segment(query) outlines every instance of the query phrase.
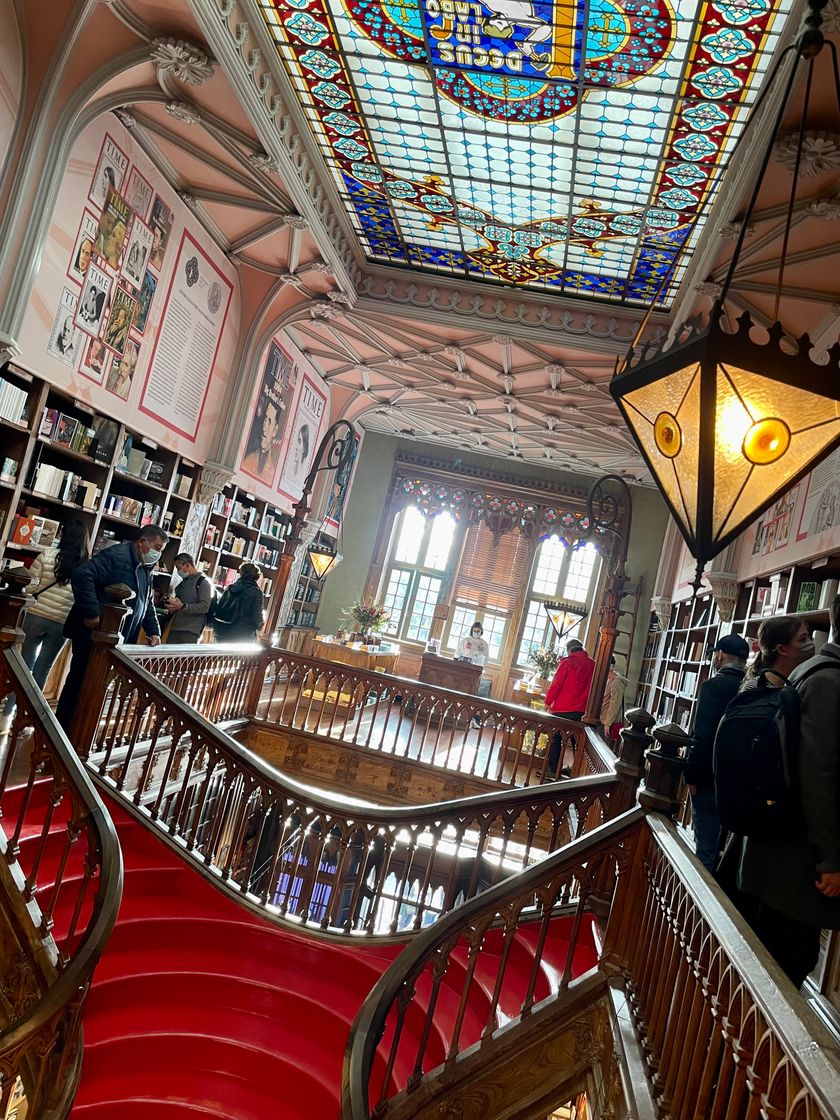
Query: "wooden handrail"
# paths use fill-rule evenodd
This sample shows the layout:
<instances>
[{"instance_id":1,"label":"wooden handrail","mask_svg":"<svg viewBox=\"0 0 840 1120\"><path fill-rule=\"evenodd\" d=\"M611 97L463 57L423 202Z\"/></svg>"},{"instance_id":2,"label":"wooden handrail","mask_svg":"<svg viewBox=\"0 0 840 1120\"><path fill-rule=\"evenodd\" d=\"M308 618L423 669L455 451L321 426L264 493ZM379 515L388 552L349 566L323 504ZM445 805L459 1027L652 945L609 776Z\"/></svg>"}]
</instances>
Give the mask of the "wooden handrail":
<instances>
[{"instance_id":1,"label":"wooden handrail","mask_svg":"<svg viewBox=\"0 0 840 1120\"><path fill-rule=\"evenodd\" d=\"M554 998L568 987L571 977L571 965L582 929L581 919L588 909L590 888L601 878L605 863L614 866L626 842L636 836L644 815L638 807L605 824L531 868L471 900L419 935L384 973L361 1008L350 1031L342 1075L342 1120L366 1120L386 1114L389 1098L416 1089L423 1078L415 1075L426 1054L417 1051L417 1029L408 1037L401 1028L415 999L421 975L431 969L442 976L459 945L469 945L470 951L455 1024L446 1042L445 1064L452 1064L469 1046L488 1042L497 1023L487 1022L478 1039L464 1033L461 1007L469 1004L470 989L487 930L498 929L503 944L507 945L523 920L540 922L539 946L544 945L552 917L571 910L575 917L564 968L548 998ZM390 1041L382 1055L385 1072L373 1110L369 1106L376 1051L386 1034ZM518 1008L506 1007L505 1020L524 1019L535 1007L533 977ZM496 978L497 993L503 987L506 978L503 961ZM397 1070L399 1065L411 1075L401 1084ZM426 997L427 1014L434 1014L434 1003ZM407 1065L400 1048L412 1051ZM489 951L499 954L495 943Z\"/></svg>"},{"instance_id":2,"label":"wooden handrail","mask_svg":"<svg viewBox=\"0 0 840 1120\"><path fill-rule=\"evenodd\" d=\"M392 936L415 932L465 899L544 857L549 851L586 832L609 815L609 797L619 789L615 773L407 808L353 805L285 778L188 706L138 662L135 652L111 647L105 694L88 761L91 770L136 812L151 820L180 850L196 857L210 878L262 913L305 923L310 929L332 934Z\"/></svg>"},{"instance_id":3,"label":"wooden handrail","mask_svg":"<svg viewBox=\"0 0 840 1120\"><path fill-rule=\"evenodd\" d=\"M22 1077L30 1116L45 1115L71 1099L78 1079L81 1035L80 1012L96 964L116 920L122 892L122 858L114 826L90 778L61 731L15 648L0 649L0 697L12 697L15 709L0 780L0 826L5 841L2 857L10 872L2 877L8 891L18 884L17 898L8 897L5 908L28 934L19 944L33 954L26 964L31 984L22 994L25 1009L0 1032L0 1063L4 1068L3 1101L7 1100L18 1074ZM58 847L58 858L44 858L50 842Z\"/></svg>"},{"instance_id":4,"label":"wooden handrail","mask_svg":"<svg viewBox=\"0 0 840 1120\"><path fill-rule=\"evenodd\" d=\"M512 786L538 785L548 779L549 743L556 733L562 737L564 759L570 761L573 776L614 773L615 757L601 737L577 723L517 705L469 695L401 677L291 653L280 648L183 646L176 652L166 647L126 647L126 654L213 722L246 717L289 730L306 731L336 742L358 746L393 756L426 761L438 767Z\"/></svg>"},{"instance_id":5,"label":"wooden handrail","mask_svg":"<svg viewBox=\"0 0 840 1120\"><path fill-rule=\"evenodd\" d=\"M472 1047L469 1060L477 1064L499 1025L490 1018L478 1038L461 1036L461 1008L469 1003L469 986L488 933L496 934L488 952L498 955L525 923L540 922L537 961L553 914L573 904L574 921L564 970L542 1003L546 1009L563 995L587 905L587 892L611 867L619 870L599 959L605 973L624 986L651 1092L663 1114L681 1118L708 1117L748 1120L763 1114L782 1120L838 1120L840 1116L840 1048L753 935L741 917L683 845L672 822L636 807L452 912L416 938L383 975L356 1017L346 1049L342 1082L342 1120L380 1120L411 1115L411 1093L427 1107L447 1071ZM449 1031L436 1053L438 1064L430 1069L426 1024L433 1015L437 993L453 961L465 974L454 1029L436 1022L437 1031ZM516 1030L534 1010L532 979L523 998L521 977L509 994L504 954L496 975L493 1007L505 1004L506 1045L516 1047Z\"/></svg>"}]
</instances>

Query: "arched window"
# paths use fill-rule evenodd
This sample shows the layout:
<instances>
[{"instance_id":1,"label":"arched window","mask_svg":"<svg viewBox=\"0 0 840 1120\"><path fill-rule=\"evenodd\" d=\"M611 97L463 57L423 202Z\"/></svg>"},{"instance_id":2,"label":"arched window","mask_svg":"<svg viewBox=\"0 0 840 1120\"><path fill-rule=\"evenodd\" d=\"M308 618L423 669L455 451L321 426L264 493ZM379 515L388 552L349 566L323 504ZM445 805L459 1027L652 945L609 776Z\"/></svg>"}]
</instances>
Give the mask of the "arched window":
<instances>
[{"instance_id":1,"label":"arched window","mask_svg":"<svg viewBox=\"0 0 840 1120\"><path fill-rule=\"evenodd\" d=\"M528 655L531 650L548 647L556 638L543 606L544 602L559 599L569 600L582 605L589 605L595 587L600 566L600 554L591 542L570 550L556 535L545 539L537 550L531 574L521 635L515 660L517 665L524 667L529 666Z\"/></svg>"},{"instance_id":2,"label":"arched window","mask_svg":"<svg viewBox=\"0 0 840 1120\"><path fill-rule=\"evenodd\" d=\"M409 506L396 518L389 553L389 561L383 582L383 603L391 618L385 631L399 638L426 642L428 638L435 608L439 600L455 534L456 522L449 513L441 513L434 517L425 517L416 506Z\"/></svg>"}]
</instances>

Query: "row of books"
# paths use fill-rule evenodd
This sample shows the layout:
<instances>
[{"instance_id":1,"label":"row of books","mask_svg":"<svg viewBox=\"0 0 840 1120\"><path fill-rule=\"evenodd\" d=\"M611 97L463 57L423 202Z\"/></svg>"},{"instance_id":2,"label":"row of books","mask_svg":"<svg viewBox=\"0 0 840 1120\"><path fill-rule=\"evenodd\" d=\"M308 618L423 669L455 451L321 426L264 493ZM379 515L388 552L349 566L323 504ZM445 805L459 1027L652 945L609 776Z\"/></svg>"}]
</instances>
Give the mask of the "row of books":
<instances>
[{"instance_id":1,"label":"row of books","mask_svg":"<svg viewBox=\"0 0 840 1120\"><path fill-rule=\"evenodd\" d=\"M271 537L281 538L284 534L284 524L281 518L271 513L267 512L263 521L260 532Z\"/></svg>"},{"instance_id":2,"label":"row of books","mask_svg":"<svg viewBox=\"0 0 840 1120\"><path fill-rule=\"evenodd\" d=\"M14 544L33 548L40 547L45 548L55 543L59 530L59 521L41 516L38 510L26 509L24 514L16 514L10 541Z\"/></svg>"},{"instance_id":3,"label":"row of books","mask_svg":"<svg viewBox=\"0 0 840 1120\"><path fill-rule=\"evenodd\" d=\"M256 562L267 567L275 568L279 565L280 550L268 547L264 545L260 545L257 550L256 557Z\"/></svg>"},{"instance_id":4,"label":"row of books","mask_svg":"<svg viewBox=\"0 0 840 1120\"><path fill-rule=\"evenodd\" d=\"M296 592L295 600L316 604L320 601L320 589L314 585L308 585L303 582L299 582Z\"/></svg>"},{"instance_id":5,"label":"row of books","mask_svg":"<svg viewBox=\"0 0 840 1120\"><path fill-rule=\"evenodd\" d=\"M231 555L240 556L247 559L253 559L255 547L256 542L254 540L237 537L231 533L227 533L224 539L223 550Z\"/></svg>"},{"instance_id":6,"label":"row of books","mask_svg":"<svg viewBox=\"0 0 840 1120\"><path fill-rule=\"evenodd\" d=\"M139 525L158 524L161 512L160 504L150 501L145 501L118 494L110 493L105 500L105 512L122 519Z\"/></svg>"},{"instance_id":7,"label":"row of books","mask_svg":"<svg viewBox=\"0 0 840 1120\"><path fill-rule=\"evenodd\" d=\"M259 511L257 507L237 500L233 503L230 516L232 520L242 523L252 528L256 528L259 520Z\"/></svg>"},{"instance_id":8,"label":"row of books","mask_svg":"<svg viewBox=\"0 0 840 1120\"><path fill-rule=\"evenodd\" d=\"M44 462L36 463L34 472L31 476L30 487L35 493L80 505L87 509L96 510L103 491L95 482L86 479L72 471Z\"/></svg>"},{"instance_id":9,"label":"row of books","mask_svg":"<svg viewBox=\"0 0 840 1120\"><path fill-rule=\"evenodd\" d=\"M147 456L146 452L133 445L133 436L126 432L117 467L123 472L131 475L142 481L148 481L157 485L163 485L164 471L164 464Z\"/></svg>"},{"instance_id":10,"label":"row of books","mask_svg":"<svg viewBox=\"0 0 840 1120\"><path fill-rule=\"evenodd\" d=\"M44 408L39 429L40 436L58 445L79 453L93 457L97 435L95 428L54 408Z\"/></svg>"},{"instance_id":11,"label":"row of books","mask_svg":"<svg viewBox=\"0 0 840 1120\"><path fill-rule=\"evenodd\" d=\"M304 610L297 611L293 610L290 615L289 622L291 626L314 626L317 616L315 612Z\"/></svg>"},{"instance_id":12,"label":"row of books","mask_svg":"<svg viewBox=\"0 0 840 1120\"><path fill-rule=\"evenodd\" d=\"M4 378L0 378L0 417L13 423L26 425L28 421L28 395L27 391L8 381Z\"/></svg>"}]
</instances>

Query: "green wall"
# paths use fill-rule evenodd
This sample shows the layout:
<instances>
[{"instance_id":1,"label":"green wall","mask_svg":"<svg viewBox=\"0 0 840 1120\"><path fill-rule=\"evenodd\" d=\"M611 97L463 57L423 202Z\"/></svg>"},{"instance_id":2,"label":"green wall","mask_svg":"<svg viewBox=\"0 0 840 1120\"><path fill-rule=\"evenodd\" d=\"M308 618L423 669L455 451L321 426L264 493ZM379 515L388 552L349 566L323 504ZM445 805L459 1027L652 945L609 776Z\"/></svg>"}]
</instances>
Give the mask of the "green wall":
<instances>
[{"instance_id":1,"label":"green wall","mask_svg":"<svg viewBox=\"0 0 840 1120\"><path fill-rule=\"evenodd\" d=\"M480 454L455 452L447 448L370 432L365 435L352 489L343 520L343 561L325 581L317 622L323 633L333 632L344 623L342 611L360 597L366 581L397 452L428 456L446 464L452 469L492 470L525 481L534 480L586 492L594 480L532 464L494 459ZM629 585L634 587L640 575L644 576L643 596L629 671L631 682L636 681L644 648L649 614L649 602L658 565L668 516L666 507L655 490L633 487L633 523L628 561Z\"/></svg>"}]
</instances>

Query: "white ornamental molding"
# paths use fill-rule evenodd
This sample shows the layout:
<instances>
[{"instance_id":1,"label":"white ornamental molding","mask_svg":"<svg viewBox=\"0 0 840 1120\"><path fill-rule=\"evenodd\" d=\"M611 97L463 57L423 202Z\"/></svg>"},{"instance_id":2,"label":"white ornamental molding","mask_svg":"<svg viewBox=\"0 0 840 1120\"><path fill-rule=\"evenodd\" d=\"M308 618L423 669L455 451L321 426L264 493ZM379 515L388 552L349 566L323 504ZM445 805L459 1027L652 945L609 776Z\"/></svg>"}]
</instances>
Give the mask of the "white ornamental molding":
<instances>
[{"instance_id":1,"label":"white ornamental molding","mask_svg":"<svg viewBox=\"0 0 840 1120\"><path fill-rule=\"evenodd\" d=\"M221 492L234 476L234 471L229 467L216 463L206 463L201 469L197 490L197 501L204 505L210 505L217 494Z\"/></svg>"},{"instance_id":2,"label":"white ornamental molding","mask_svg":"<svg viewBox=\"0 0 840 1120\"><path fill-rule=\"evenodd\" d=\"M408 368L408 363L404 359L397 357L393 357L388 359L386 364L390 367L394 368L403 369Z\"/></svg>"},{"instance_id":3,"label":"white ornamental molding","mask_svg":"<svg viewBox=\"0 0 840 1120\"><path fill-rule=\"evenodd\" d=\"M799 170L799 175L803 177L812 177L840 169L840 135L834 132L809 130L804 132ZM795 169L797 154L798 134L794 133L778 138L774 144L776 159L792 173Z\"/></svg>"},{"instance_id":4,"label":"white ornamental molding","mask_svg":"<svg viewBox=\"0 0 840 1120\"><path fill-rule=\"evenodd\" d=\"M660 624L660 628L663 632L668 629L673 607L672 601L669 597L661 596L656 596L651 599L651 607L658 619Z\"/></svg>"},{"instance_id":5,"label":"white ornamental molding","mask_svg":"<svg viewBox=\"0 0 840 1120\"><path fill-rule=\"evenodd\" d=\"M719 235L722 239L730 241L737 241L743 223L742 219L735 219L723 225L719 231ZM747 227L745 236L748 238L753 235L755 231L755 227L753 223L749 223Z\"/></svg>"},{"instance_id":6,"label":"white ornamental molding","mask_svg":"<svg viewBox=\"0 0 840 1120\"><path fill-rule=\"evenodd\" d=\"M280 220L283 225L289 228L302 231L309 228L309 223L307 219L297 214L282 215Z\"/></svg>"},{"instance_id":7,"label":"white ornamental molding","mask_svg":"<svg viewBox=\"0 0 840 1120\"><path fill-rule=\"evenodd\" d=\"M694 289L697 294L701 296L707 296L713 299L717 299L721 295L722 289L722 284L711 280L703 280L694 285Z\"/></svg>"},{"instance_id":8,"label":"white ornamental molding","mask_svg":"<svg viewBox=\"0 0 840 1120\"><path fill-rule=\"evenodd\" d=\"M189 192L185 190L180 190L176 192L181 201L190 209L195 209L198 204L196 198Z\"/></svg>"},{"instance_id":9,"label":"white ornamental molding","mask_svg":"<svg viewBox=\"0 0 840 1120\"><path fill-rule=\"evenodd\" d=\"M200 123L201 117L199 111L192 105L186 102L172 100L166 103L165 109L168 115L174 119L190 125L195 125Z\"/></svg>"},{"instance_id":10,"label":"white ornamental molding","mask_svg":"<svg viewBox=\"0 0 840 1120\"><path fill-rule=\"evenodd\" d=\"M262 173L277 173L279 169L277 160L264 151L259 151L251 154L247 157L248 164L255 170Z\"/></svg>"},{"instance_id":11,"label":"white ornamental molding","mask_svg":"<svg viewBox=\"0 0 840 1120\"><path fill-rule=\"evenodd\" d=\"M332 321L341 318L345 313L343 308L339 305L327 302L319 302L314 304L310 308L310 315L313 320L323 320Z\"/></svg>"},{"instance_id":12,"label":"white ornamental molding","mask_svg":"<svg viewBox=\"0 0 840 1120\"><path fill-rule=\"evenodd\" d=\"M299 292L305 292L304 283L300 276L290 273L280 274L278 278L281 284L285 287L290 287Z\"/></svg>"},{"instance_id":13,"label":"white ornamental molding","mask_svg":"<svg viewBox=\"0 0 840 1120\"><path fill-rule=\"evenodd\" d=\"M813 201L808 205L808 212L812 215L823 220L834 221L840 220L840 199L832 198L826 198Z\"/></svg>"},{"instance_id":14,"label":"white ornamental molding","mask_svg":"<svg viewBox=\"0 0 840 1120\"><path fill-rule=\"evenodd\" d=\"M705 577L711 589L714 600L717 606L721 621L728 624L732 621L737 600L738 590L737 574L733 572L723 572L707 571Z\"/></svg>"},{"instance_id":15,"label":"white ornamental molding","mask_svg":"<svg viewBox=\"0 0 840 1120\"><path fill-rule=\"evenodd\" d=\"M350 305L352 301L350 295L340 290L331 290L326 293L328 299L335 304Z\"/></svg>"},{"instance_id":16,"label":"white ornamental molding","mask_svg":"<svg viewBox=\"0 0 840 1120\"><path fill-rule=\"evenodd\" d=\"M830 0L822 12L822 24L821 29L825 35L834 35L840 33L840 4L839 0Z\"/></svg>"},{"instance_id":17,"label":"white ornamental molding","mask_svg":"<svg viewBox=\"0 0 840 1120\"><path fill-rule=\"evenodd\" d=\"M160 72L171 76L184 83L197 86L204 84L214 73L214 66L209 55L202 47L186 41L169 38L158 38L151 43L150 58Z\"/></svg>"},{"instance_id":18,"label":"white ornamental molding","mask_svg":"<svg viewBox=\"0 0 840 1120\"><path fill-rule=\"evenodd\" d=\"M114 114L121 123L127 130L132 131L136 126L136 118L132 112L126 108L118 108L114 110Z\"/></svg>"}]
</instances>

